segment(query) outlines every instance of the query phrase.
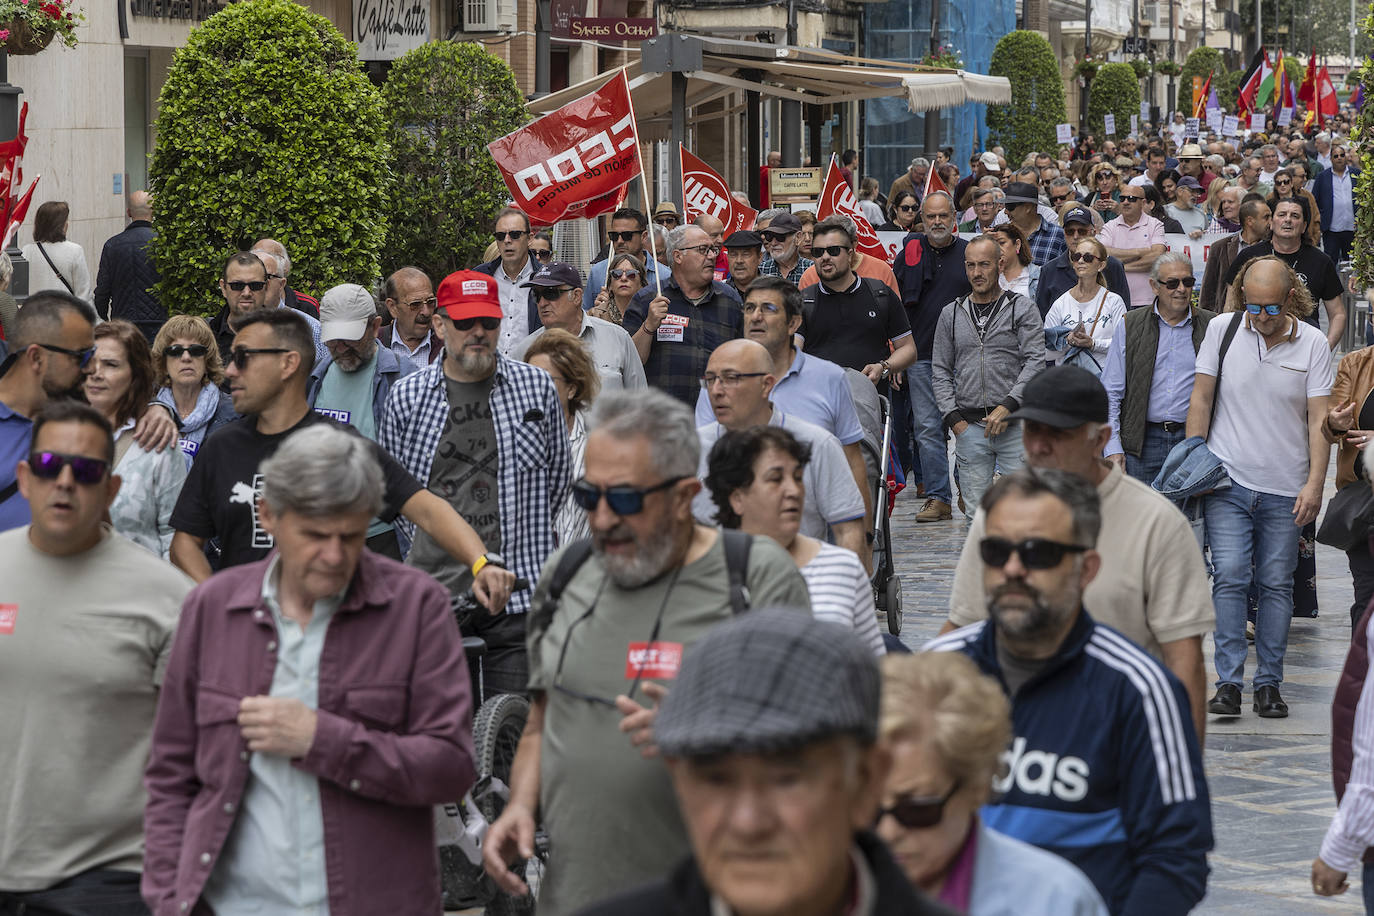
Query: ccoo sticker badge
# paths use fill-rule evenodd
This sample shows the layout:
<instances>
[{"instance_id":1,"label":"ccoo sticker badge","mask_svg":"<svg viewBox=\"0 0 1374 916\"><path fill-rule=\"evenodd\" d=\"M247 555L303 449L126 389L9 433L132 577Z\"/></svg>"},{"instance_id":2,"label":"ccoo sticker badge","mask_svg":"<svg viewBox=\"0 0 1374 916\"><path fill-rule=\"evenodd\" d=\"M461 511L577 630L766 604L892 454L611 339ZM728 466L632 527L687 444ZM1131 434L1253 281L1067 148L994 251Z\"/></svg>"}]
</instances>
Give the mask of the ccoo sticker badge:
<instances>
[{"instance_id":1,"label":"ccoo sticker badge","mask_svg":"<svg viewBox=\"0 0 1374 916\"><path fill-rule=\"evenodd\" d=\"M0 635L9 635L13 633L17 620L18 604L0 604Z\"/></svg>"}]
</instances>

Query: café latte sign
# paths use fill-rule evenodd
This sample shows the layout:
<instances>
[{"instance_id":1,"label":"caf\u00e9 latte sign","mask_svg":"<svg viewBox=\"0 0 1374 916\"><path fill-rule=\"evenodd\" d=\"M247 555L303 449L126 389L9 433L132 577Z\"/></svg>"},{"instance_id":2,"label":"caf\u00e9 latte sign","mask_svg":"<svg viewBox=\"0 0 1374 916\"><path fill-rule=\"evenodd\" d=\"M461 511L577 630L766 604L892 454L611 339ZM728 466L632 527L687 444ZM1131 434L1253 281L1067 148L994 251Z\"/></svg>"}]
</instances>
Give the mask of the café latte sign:
<instances>
[{"instance_id":1,"label":"caf\u00e9 latte sign","mask_svg":"<svg viewBox=\"0 0 1374 916\"><path fill-rule=\"evenodd\" d=\"M422 46L430 37L430 0L354 0L354 39L359 47L359 57L363 60L394 60L409 51Z\"/></svg>"}]
</instances>

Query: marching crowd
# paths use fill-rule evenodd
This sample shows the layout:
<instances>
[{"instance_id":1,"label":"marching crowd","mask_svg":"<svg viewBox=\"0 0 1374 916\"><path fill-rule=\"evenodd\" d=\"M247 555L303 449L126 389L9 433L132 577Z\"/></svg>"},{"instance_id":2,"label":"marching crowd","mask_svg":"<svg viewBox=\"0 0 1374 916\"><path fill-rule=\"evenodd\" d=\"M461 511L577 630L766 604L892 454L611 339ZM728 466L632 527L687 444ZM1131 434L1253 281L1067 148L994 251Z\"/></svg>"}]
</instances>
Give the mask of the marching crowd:
<instances>
[{"instance_id":1,"label":"marching crowd","mask_svg":"<svg viewBox=\"0 0 1374 916\"><path fill-rule=\"evenodd\" d=\"M550 914L1183 914L1205 897L1213 832L1202 745L1208 716L1242 716L1248 643L1256 647L1249 706L1262 719L1289 715L1281 691L1290 619L1315 615L1315 531L1333 444L1339 493L1327 509L1321 538L1346 550L1353 579L1352 650L1335 702L1334 759L1341 804L1311 869L1315 893L1340 894L1374 839L1374 698L1366 695L1374 573L1363 449L1374 429L1374 346L1334 358L1347 318L1339 269L1353 244L1356 167L1340 134L1200 141L1171 126L1142 139L1094 140L1009 163L997 148L976 154L963 175L946 150L914 161L883 196L851 150L844 158L872 228L905 233L889 260L861 251L855 218L774 207L737 232L706 213L685 221L671 202L609 214L604 251L590 264L570 264L518 208L498 212L486 261L441 278L410 266L311 296L292 287L288 248L269 237L227 257L214 277L225 304L213 320L168 313L152 294L150 200L132 194L129 229L105 246L93 288L59 202L40 206L31 247L53 275L17 309L1 302L0 447L14 480L0 490L0 768L0 914L440 913L433 807L461 799L479 776L471 726L478 695L461 637L482 638L481 692L529 696L505 808L482 840L485 873L509 896L529 894L525 864L548 837L537 911ZM943 633L916 655L880 631L873 586L875 517L891 510L881 448L886 398L896 470L921 497L917 522L966 526ZM1216 234L1202 271L1164 237ZM483 608L459 633L452 600L470 593ZM1210 687L1202 638L1215 635Z\"/></svg>"}]
</instances>

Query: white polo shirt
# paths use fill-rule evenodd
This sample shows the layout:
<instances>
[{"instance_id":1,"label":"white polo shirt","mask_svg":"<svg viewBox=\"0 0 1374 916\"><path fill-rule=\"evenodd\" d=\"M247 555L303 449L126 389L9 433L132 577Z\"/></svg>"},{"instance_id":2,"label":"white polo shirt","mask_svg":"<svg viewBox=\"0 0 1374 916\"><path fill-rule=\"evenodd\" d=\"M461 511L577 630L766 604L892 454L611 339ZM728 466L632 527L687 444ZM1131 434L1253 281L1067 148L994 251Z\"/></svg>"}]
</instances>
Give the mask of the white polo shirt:
<instances>
[{"instance_id":1,"label":"white polo shirt","mask_svg":"<svg viewBox=\"0 0 1374 916\"><path fill-rule=\"evenodd\" d=\"M1334 380L1329 345L1321 331L1303 321L1293 321L1297 329L1270 349L1261 335L1251 328L1249 315L1245 315L1228 350L1216 410L1207 440L1210 450L1221 459L1233 479L1250 490L1295 498L1307 481L1310 457L1307 422L1307 399L1329 394ZM1230 312L1209 323L1197 356L1196 373L1216 377L1221 339L1232 319Z\"/></svg>"}]
</instances>

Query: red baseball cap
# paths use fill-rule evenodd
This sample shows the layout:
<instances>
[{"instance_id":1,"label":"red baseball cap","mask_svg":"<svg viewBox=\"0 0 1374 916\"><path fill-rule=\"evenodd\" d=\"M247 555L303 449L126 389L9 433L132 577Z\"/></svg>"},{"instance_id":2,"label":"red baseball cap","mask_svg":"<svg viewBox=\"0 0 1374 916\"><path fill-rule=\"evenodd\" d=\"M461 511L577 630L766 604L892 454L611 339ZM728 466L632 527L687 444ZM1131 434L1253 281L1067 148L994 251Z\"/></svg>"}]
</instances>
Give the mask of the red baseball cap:
<instances>
[{"instance_id":1,"label":"red baseball cap","mask_svg":"<svg viewBox=\"0 0 1374 916\"><path fill-rule=\"evenodd\" d=\"M466 270L452 273L443 279L436 294L438 311L455 321L471 318L492 317L503 318L497 283L493 276L474 271Z\"/></svg>"}]
</instances>

